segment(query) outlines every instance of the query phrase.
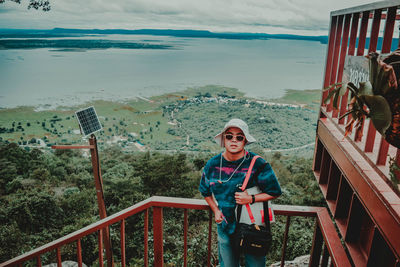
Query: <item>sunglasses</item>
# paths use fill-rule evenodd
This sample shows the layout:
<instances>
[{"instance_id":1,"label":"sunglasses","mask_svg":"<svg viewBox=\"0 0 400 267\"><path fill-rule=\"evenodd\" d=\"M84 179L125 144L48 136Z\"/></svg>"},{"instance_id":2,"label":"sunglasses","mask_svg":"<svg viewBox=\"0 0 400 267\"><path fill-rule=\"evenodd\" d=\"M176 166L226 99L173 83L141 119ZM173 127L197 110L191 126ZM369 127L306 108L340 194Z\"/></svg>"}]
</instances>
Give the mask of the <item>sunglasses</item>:
<instances>
[{"instance_id":1,"label":"sunglasses","mask_svg":"<svg viewBox=\"0 0 400 267\"><path fill-rule=\"evenodd\" d=\"M235 137L238 142L240 142L244 141L245 137L246 136L241 135L225 134L225 138L228 140L231 140Z\"/></svg>"}]
</instances>

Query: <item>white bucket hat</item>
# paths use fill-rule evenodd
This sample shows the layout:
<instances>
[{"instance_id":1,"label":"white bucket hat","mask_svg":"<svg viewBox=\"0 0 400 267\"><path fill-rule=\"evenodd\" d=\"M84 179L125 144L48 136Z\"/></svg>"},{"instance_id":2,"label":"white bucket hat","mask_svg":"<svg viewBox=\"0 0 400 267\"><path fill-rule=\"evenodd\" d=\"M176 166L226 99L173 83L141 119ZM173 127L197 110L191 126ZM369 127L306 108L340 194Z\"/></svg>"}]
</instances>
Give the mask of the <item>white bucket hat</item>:
<instances>
[{"instance_id":1,"label":"white bucket hat","mask_svg":"<svg viewBox=\"0 0 400 267\"><path fill-rule=\"evenodd\" d=\"M246 145L257 141L256 140L253 136L250 135L248 126L243 120L235 118L236 119L232 119L227 123L226 123L223 130L218 134L214 137L214 139L218 145L219 144L222 148L223 146L224 148L223 135L228 128L235 127L241 129L246 138L247 142Z\"/></svg>"}]
</instances>

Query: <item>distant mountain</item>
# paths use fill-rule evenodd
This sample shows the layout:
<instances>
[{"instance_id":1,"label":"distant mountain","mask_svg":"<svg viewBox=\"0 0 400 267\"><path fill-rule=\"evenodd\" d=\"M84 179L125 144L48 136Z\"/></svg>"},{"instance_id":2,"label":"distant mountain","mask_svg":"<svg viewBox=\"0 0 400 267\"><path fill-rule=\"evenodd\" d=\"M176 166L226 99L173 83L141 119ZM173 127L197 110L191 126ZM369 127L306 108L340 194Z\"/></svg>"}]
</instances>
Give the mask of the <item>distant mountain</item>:
<instances>
[{"instance_id":1,"label":"distant mountain","mask_svg":"<svg viewBox=\"0 0 400 267\"><path fill-rule=\"evenodd\" d=\"M55 28L53 29L47 29L43 30L33 29L0 29L0 38L40 38L63 37L76 37L95 34L100 35L118 34L133 35L145 35L168 36L194 38L209 38L232 39L241 39L245 40L262 39L285 39L294 40L317 41L323 44L328 44L328 36L309 36L285 34L250 33L245 33L225 32L217 33L204 30L183 30L161 29L141 29L137 30L115 29L77 29ZM395 50L398 46L399 39L394 38L392 42L392 50ZM383 37L378 37L378 45L377 49L380 50L382 46ZM369 38L366 39L366 50L369 45Z\"/></svg>"},{"instance_id":2,"label":"distant mountain","mask_svg":"<svg viewBox=\"0 0 400 267\"><path fill-rule=\"evenodd\" d=\"M126 30L124 29L77 29L56 28L49 30L25 29L0 29L0 38L39 38L62 37L82 36L92 34L121 34L144 35L172 36L177 37L200 38L240 39L246 40L259 39L289 39L296 40L317 41L325 44L329 41L327 36L308 36L284 34L251 33L232 33L234 32L217 33L204 30L187 30L155 29Z\"/></svg>"}]
</instances>

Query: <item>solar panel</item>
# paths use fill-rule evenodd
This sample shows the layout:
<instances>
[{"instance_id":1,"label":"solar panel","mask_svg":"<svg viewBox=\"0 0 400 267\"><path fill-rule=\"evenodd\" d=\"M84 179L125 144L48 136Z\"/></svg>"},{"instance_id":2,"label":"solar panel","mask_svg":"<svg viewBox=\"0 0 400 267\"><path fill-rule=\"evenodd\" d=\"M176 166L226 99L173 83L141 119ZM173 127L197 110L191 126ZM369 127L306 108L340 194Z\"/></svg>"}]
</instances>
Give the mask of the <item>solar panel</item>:
<instances>
[{"instance_id":1,"label":"solar panel","mask_svg":"<svg viewBox=\"0 0 400 267\"><path fill-rule=\"evenodd\" d=\"M76 116L80 125L82 131L84 136L87 136L98 131L102 129L101 123L100 123L95 110L93 106L80 110L76 112Z\"/></svg>"}]
</instances>

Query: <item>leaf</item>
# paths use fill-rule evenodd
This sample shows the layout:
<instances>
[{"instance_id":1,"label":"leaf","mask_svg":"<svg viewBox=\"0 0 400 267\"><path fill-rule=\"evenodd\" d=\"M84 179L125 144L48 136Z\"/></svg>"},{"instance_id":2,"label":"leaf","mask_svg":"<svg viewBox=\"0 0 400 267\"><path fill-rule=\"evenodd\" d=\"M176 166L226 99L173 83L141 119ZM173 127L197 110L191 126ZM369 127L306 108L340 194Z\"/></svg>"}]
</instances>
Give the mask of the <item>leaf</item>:
<instances>
[{"instance_id":1,"label":"leaf","mask_svg":"<svg viewBox=\"0 0 400 267\"><path fill-rule=\"evenodd\" d=\"M326 91L331 89L340 85L341 87L342 85L341 81L340 83L336 83L332 84L327 87L322 90L325 91Z\"/></svg>"},{"instance_id":2,"label":"leaf","mask_svg":"<svg viewBox=\"0 0 400 267\"><path fill-rule=\"evenodd\" d=\"M332 90L328 93L328 95L324 100L324 104L327 104L331 98L335 93L335 90L336 89Z\"/></svg>"},{"instance_id":3,"label":"leaf","mask_svg":"<svg viewBox=\"0 0 400 267\"><path fill-rule=\"evenodd\" d=\"M359 93L359 89L351 82L349 82L348 85L348 89L355 95L357 95Z\"/></svg>"},{"instance_id":4,"label":"leaf","mask_svg":"<svg viewBox=\"0 0 400 267\"><path fill-rule=\"evenodd\" d=\"M376 51L371 53L370 52L368 56L369 60L368 62L369 64L369 80L373 87L374 89L376 77L378 72L377 55Z\"/></svg>"},{"instance_id":5,"label":"leaf","mask_svg":"<svg viewBox=\"0 0 400 267\"><path fill-rule=\"evenodd\" d=\"M324 99L324 104L327 104L330 99L331 99L334 94L338 94L338 90L339 91L341 87L337 87L339 88L332 89L329 93L325 100ZM341 86L341 83L340 84Z\"/></svg>"},{"instance_id":6,"label":"leaf","mask_svg":"<svg viewBox=\"0 0 400 267\"><path fill-rule=\"evenodd\" d=\"M379 73L379 71L377 59L378 55L376 52L373 52L368 55L369 61L369 80L373 88L374 92L374 94L378 94L375 91L377 87L377 77Z\"/></svg>"},{"instance_id":7,"label":"leaf","mask_svg":"<svg viewBox=\"0 0 400 267\"><path fill-rule=\"evenodd\" d=\"M336 109L338 109L338 101L340 93L340 89L342 88L338 88L338 89L334 97L333 102L333 107Z\"/></svg>"},{"instance_id":8,"label":"leaf","mask_svg":"<svg viewBox=\"0 0 400 267\"><path fill-rule=\"evenodd\" d=\"M359 92L360 95L373 95L373 91L372 84L371 85L370 81L365 81L367 82L360 82L359 85L360 85Z\"/></svg>"},{"instance_id":9,"label":"leaf","mask_svg":"<svg viewBox=\"0 0 400 267\"><path fill-rule=\"evenodd\" d=\"M352 132L354 122L356 121L352 118L345 127L345 131L346 129L344 136L346 136L350 133Z\"/></svg>"},{"instance_id":10,"label":"leaf","mask_svg":"<svg viewBox=\"0 0 400 267\"><path fill-rule=\"evenodd\" d=\"M355 96L351 99L349 106L349 110L353 111L352 112L352 117L354 120L358 120L363 113L363 108L364 104L363 100Z\"/></svg>"},{"instance_id":11,"label":"leaf","mask_svg":"<svg viewBox=\"0 0 400 267\"><path fill-rule=\"evenodd\" d=\"M358 136L357 139L358 137L361 141L361 139L363 135L363 131L360 130L364 127L363 126L365 121L365 115L362 115L359 119L354 127L358 132Z\"/></svg>"},{"instance_id":12,"label":"leaf","mask_svg":"<svg viewBox=\"0 0 400 267\"><path fill-rule=\"evenodd\" d=\"M384 136L386 131L389 127L391 123L392 119L392 113L390 109L390 107L388 103L384 97L379 95L371 96L365 95L367 96L362 96L363 101L364 100L370 111L369 115L376 130Z\"/></svg>"},{"instance_id":13,"label":"leaf","mask_svg":"<svg viewBox=\"0 0 400 267\"><path fill-rule=\"evenodd\" d=\"M393 68L391 65L387 64L381 60L378 60L378 54L375 52L369 54L369 65L370 75L369 79L372 86L373 94L376 95L386 95L393 89L397 88L397 82L395 73Z\"/></svg>"},{"instance_id":14,"label":"leaf","mask_svg":"<svg viewBox=\"0 0 400 267\"><path fill-rule=\"evenodd\" d=\"M345 95L346 92L348 87L348 83L343 83L343 87L342 85L339 90L339 95L341 96Z\"/></svg>"},{"instance_id":15,"label":"leaf","mask_svg":"<svg viewBox=\"0 0 400 267\"><path fill-rule=\"evenodd\" d=\"M340 116L339 120L340 120L347 116L353 112L353 110L350 110L348 111L344 114L341 116Z\"/></svg>"}]
</instances>

